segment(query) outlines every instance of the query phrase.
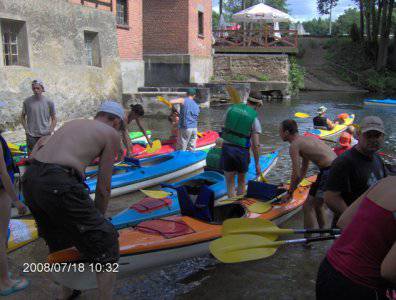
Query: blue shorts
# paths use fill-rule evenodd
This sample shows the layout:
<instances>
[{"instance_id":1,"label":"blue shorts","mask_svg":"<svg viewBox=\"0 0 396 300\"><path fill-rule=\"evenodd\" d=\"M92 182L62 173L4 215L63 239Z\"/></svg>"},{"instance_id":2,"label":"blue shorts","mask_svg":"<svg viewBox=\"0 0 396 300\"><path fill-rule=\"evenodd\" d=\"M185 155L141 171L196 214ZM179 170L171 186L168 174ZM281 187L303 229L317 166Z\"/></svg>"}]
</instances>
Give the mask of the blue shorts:
<instances>
[{"instance_id":1,"label":"blue shorts","mask_svg":"<svg viewBox=\"0 0 396 300\"><path fill-rule=\"evenodd\" d=\"M235 145L224 143L222 147L221 163L222 169L226 172L232 172L245 173L249 170L250 157L249 148L245 148Z\"/></svg>"}]
</instances>

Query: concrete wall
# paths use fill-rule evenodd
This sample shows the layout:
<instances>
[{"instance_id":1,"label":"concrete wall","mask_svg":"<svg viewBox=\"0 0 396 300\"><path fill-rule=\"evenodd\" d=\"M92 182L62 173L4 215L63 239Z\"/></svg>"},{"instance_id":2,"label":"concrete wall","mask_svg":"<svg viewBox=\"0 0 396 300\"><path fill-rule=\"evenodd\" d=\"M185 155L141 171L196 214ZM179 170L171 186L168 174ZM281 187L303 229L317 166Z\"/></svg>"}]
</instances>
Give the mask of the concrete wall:
<instances>
[{"instance_id":1,"label":"concrete wall","mask_svg":"<svg viewBox=\"0 0 396 300\"><path fill-rule=\"evenodd\" d=\"M269 81L288 81L288 77L290 66L288 56L280 54L216 54L214 57L214 75L216 80L230 80L235 79L235 76L240 75L247 77L257 77L261 75L267 75Z\"/></svg>"},{"instance_id":2,"label":"concrete wall","mask_svg":"<svg viewBox=\"0 0 396 300\"><path fill-rule=\"evenodd\" d=\"M203 84L209 82L212 76L213 72L213 60L212 56L191 56L190 59L190 82L192 83Z\"/></svg>"},{"instance_id":3,"label":"concrete wall","mask_svg":"<svg viewBox=\"0 0 396 300\"><path fill-rule=\"evenodd\" d=\"M29 66L3 66L3 51L0 48L0 99L8 104L7 108L0 109L0 126L10 128L16 125L21 111L23 99L32 94L30 84L32 79L40 78L44 81L46 90L45 94L55 102L58 118L62 120L93 115L101 101L107 98L121 99L122 93L121 71L118 55L116 27L114 17L111 12L75 5L63 0L53 0L49 1L37 0L0 0L0 19L22 20L26 25L29 62ZM101 59L101 67L87 66L84 43L84 30L98 33Z\"/></svg>"}]
</instances>

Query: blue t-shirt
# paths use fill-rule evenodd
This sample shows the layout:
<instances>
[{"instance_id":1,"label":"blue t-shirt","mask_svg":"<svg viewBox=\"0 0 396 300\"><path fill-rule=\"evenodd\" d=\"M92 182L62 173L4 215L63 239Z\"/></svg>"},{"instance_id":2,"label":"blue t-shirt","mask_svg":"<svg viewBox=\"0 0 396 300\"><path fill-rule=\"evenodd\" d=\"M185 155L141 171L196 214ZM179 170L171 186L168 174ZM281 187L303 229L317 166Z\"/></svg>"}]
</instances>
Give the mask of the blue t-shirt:
<instances>
[{"instance_id":1,"label":"blue t-shirt","mask_svg":"<svg viewBox=\"0 0 396 300\"><path fill-rule=\"evenodd\" d=\"M185 104L181 105L180 113L179 128L184 129L193 128L197 128L198 124L198 119L200 111L199 105L193 100L188 97L184 98L184 103Z\"/></svg>"}]
</instances>

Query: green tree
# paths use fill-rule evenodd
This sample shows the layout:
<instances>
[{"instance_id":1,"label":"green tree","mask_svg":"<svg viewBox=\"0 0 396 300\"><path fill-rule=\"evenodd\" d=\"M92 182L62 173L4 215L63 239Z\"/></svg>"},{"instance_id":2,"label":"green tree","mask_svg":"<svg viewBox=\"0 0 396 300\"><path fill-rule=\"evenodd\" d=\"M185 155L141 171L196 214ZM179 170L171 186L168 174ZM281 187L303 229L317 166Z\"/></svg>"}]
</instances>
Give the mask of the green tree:
<instances>
[{"instance_id":1,"label":"green tree","mask_svg":"<svg viewBox=\"0 0 396 300\"><path fill-rule=\"evenodd\" d=\"M334 32L335 34L344 35L349 34L352 26L354 23L360 26L360 12L355 8L349 8L351 9L347 9L342 15L341 14L335 22L334 27Z\"/></svg>"},{"instance_id":2,"label":"green tree","mask_svg":"<svg viewBox=\"0 0 396 300\"><path fill-rule=\"evenodd\" d=\"M312 35L321 35L319 36L327 35L329 26L328 27L329 21L329 19L324 19L319 17L318 19L315 18L309 21L306 21L302 23L304 27L305 30Z\"/></svg>"},{"instance_id":3,"label":"green tree","mask_svg":"<svg viewBox=\"0 0 396 300\"><path fill-rule=\"evenodd\" d=\"M220 16L220 14L213 10L212 13L212 27L214 30L218 29L219 20Z\"/></svg>"},{"instance_id":4,"label":"green tree","mask_svg":"<svg viewBox=\"0 0 396 300\"><path fill-rule=\"evenodd\" d=\"M332 17L332 12L333 8L337 5L338 1L339 0L317 0L317 4L319 13L323 15L328 14L329 16L329 35L332 35L332 26L333 22Z\"/></svg>"}]
</instances>

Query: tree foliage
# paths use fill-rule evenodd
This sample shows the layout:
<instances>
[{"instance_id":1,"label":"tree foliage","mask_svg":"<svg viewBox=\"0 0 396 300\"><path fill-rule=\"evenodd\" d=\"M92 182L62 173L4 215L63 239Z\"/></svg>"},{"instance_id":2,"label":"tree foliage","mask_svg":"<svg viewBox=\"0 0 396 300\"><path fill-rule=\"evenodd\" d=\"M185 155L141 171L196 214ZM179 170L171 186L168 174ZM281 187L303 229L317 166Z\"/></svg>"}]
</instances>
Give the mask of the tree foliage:
<instances>
[{"instance_id":1,"label":"tree foliage","mask_svg":"<svg viewBox=\"0 0 396 300\"><path fill-rule=\"evenodd\" d=\"M322 18L318 17L320 18L315 18L309 21L306 21L302 23L304 27L305 31L306 31L312 35L314 35L323 36L328 34L329 20L328 18Z\"/></svg>"},{"instance_id":2,"label":"tree foliage","mask_svg":"<svg viewBox=\"0 0 396 300\"><path fill-rule=\"evenodd\" d=\"M339 0L317 0L317 4L319 13L323 15L328 14L330 13L332 8L333 8L337 5L338 1Z\"/></svg>"},{"instance_id":3,"label":"tree foliage","mask_svg":"<svg viewBox=\"0 0 396 300\"><path fill-rule=\"evenodd\" d=\"M359 11L355 8L351 8L346 10L343 14L338 17L334 24L334 34L342 35L346 35L350 33L351 28L355 23L359 28L360 20L360 15Z\"/></svg>"}]
</instances>

